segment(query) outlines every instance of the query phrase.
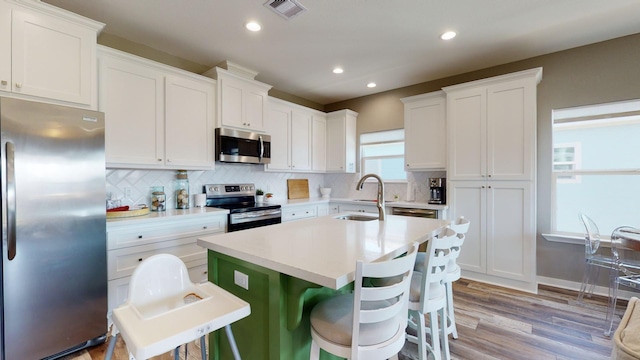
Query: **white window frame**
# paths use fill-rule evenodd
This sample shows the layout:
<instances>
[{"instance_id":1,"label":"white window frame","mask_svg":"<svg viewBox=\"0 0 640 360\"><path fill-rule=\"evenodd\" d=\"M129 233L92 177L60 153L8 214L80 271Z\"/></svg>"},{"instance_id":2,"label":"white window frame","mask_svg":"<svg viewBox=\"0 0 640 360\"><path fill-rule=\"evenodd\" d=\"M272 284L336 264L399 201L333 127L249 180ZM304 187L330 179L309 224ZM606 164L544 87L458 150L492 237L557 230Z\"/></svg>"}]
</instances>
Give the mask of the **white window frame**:
<instances>
[{"instance_id":1,"label":"white window frame","mask_svg":"<svg viewBox=\"0 0 640 360\"><path fill-rule=\"evenodd\" d=\"M640 116L640 99L626 101L614 102L573 108L554 110L552 118L554 122L563 123L567 126L577 125L579 121L589 121L592 127L609 126L618 121L625 121ZM551 196L551 234L541 234L548 240L552 241L584 244L583 233L565 232L557 230L557 183L571 183L574 179L558 179L559 176L569 173L575 175L576 181L582 176L595 175L637 175L640 170L635 168L623 169L582 169L582 149L580 145L579 165L573 170L555 171L553 167L554 148L563 146L572 143L560 143L555 146L552 141ZM601 239L607 242L611 235L601 229ZM578 151L576 148L576 156Z\"/></svg>"}]
</instances>

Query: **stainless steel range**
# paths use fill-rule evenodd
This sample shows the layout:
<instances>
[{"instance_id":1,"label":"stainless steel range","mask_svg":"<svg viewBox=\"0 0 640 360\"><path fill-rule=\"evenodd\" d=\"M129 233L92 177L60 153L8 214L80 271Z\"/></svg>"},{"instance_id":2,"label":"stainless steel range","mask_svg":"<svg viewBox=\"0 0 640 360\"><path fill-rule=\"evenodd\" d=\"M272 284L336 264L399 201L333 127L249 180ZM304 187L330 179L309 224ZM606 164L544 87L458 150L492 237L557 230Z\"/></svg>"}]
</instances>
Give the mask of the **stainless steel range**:
<instances>
[{"instance_id":1,"label":"stainless steel range","mask_svg":"<svg viewBox=\"0 0 640 360\"><path fill-rule=\"evenodd\" d=\"M206 207L214 207L228 209L230 212L228 219L228 232L236 231L281 223L281 205L259 204L255 202L255 188L254 184L209 184L204 186L204 190L207 198L206 203Z\"/></svg>"}]
</instances>

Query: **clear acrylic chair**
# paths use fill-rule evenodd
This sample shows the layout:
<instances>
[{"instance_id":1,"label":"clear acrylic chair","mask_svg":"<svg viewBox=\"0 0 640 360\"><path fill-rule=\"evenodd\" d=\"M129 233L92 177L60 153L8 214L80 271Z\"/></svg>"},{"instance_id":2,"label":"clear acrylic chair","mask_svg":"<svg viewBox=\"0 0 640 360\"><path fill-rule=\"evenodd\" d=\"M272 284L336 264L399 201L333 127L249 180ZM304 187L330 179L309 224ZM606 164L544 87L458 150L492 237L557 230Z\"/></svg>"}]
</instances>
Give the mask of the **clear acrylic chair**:
<instances>
[{"instance_id":1,"label":"clear acrylic chair","mask_svg":"<svg viewBox=\"0 0 640 360\"><path fill-rule=\"evenodd\" d=\"M111 359L118 333L120 333L131 356L138 360L146 359L174 350L174 359L179 359L178 352L180 345L200 339L202 359L206 359L205 336L209 333L224 327L235 359L241 359L229 324L250 315L250 307L248 303L211 283L195 284L191 282L186 266L178 257L168 254L158 254L150 257L141 262L133 272L129 286L128 298L126 302L114 310L112 314L113 325L112 335L105 359Z\"/></svg>"},{"instance_id":2,"label":"clear acrylic chair","mask_svg":"<svg viewBox=\"0 0 640 360\"><path fill-rule=\"evenodd\" d=\"M409 301L409 318L408 325L417 332L415 336L407 334L407 340L418 345L419 360L427 360L428 352L433 354L434 360L439 360L443 357L448 360L450 355L447 331L447 312L446 289L444 282L454 242L458 240L457 234L452 228L447 228L436 237L429 241L425 254L424 263L422 272L415 271L411 283L411 291ZM431 334L431 343L426 342L426 334ZM425 319L425 315L429 316L428 330Z\"/></svg>"},{"instance_id":3,"label":"clear acrylic chair","mask_svg":"<svg viewBox=\"0 0 640 360\"><path fill-rule=\"evenodd\" d=\"M640 262L639 258L640 252L640 229L628 226L617 227L612 233L611 238L611 250L615 265L610 274L610 285L609 304L604 332L605 336L610 337L613 329L613 324L615 312L617 304L618 290L620 285L624 286L634 291L640 291Z\"/></svg>"},{"instance_id":4,"label":"clear acrylic chair","mask_svg":"<svg viewBox=\"0 0 640 360\"><path fill-rule=\"evenodd\" d=\"M578 302L582 301L585 294L589 297L591 296L595 287L595 283L597 279L601 268L611 269L614 264L614 260L612 256L609 256L598 253L598 250L600 246L600 232L595 222L584 213L579 213L579 220L583 223L585 230L585 269L583 274L583 278L580 290L578 296Z\"/></svg>"},{"instance_id":5,"label":"clear acrylic chair","mask_svg":"<svg viewBox=\"0 0 640 360\"><path fill-rule=\"evenodd\" d=\"M312 310L310 317L312 342L311 346L310 359L315 360L319 359L321 349L340 357L355 360L370 360L396 358L405 343L405 330L407 323L407 305L409 297L409 290L418 244L414 242L405 256L386 261L369 263L357 262L354 289L353 293L334 296L317 304ZM366 279L394 279L381 286L367 286L362 281Z\"/></svg>"}]
</instances>

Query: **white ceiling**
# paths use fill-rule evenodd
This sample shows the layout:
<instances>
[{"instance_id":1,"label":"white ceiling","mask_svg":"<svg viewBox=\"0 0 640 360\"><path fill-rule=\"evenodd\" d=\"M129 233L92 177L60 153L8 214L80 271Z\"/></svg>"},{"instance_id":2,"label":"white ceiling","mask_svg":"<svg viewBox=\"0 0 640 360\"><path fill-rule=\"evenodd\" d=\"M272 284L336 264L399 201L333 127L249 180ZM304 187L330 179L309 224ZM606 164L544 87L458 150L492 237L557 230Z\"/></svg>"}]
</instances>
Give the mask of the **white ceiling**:
<instances>
[{"instance_id":1,"label":"white ceiling","mask_svg":"<svg viewBox=\"0 0 640 360\"><path fill-rule=\"evenodd\" d=\"M298 0L308 11L290 20L285 20L263 5L268 0L42 0L48 3L105 23L104 32L128 39L206 66L213 66L227 60L259 72L257 80L267 83L282 91L322 104L326 104L419 83L640 32L640 1L634 0ZM262 25L262 32L252 34L243 27L248 20L258 20ZM453 30L459 33L453 41L443 42L438 36L446 30ZM344 67L345 72L339 76L332 73L334 66ZM365 86L373 81L379 85L372 90Z\"/></svg>"}]
</instances>

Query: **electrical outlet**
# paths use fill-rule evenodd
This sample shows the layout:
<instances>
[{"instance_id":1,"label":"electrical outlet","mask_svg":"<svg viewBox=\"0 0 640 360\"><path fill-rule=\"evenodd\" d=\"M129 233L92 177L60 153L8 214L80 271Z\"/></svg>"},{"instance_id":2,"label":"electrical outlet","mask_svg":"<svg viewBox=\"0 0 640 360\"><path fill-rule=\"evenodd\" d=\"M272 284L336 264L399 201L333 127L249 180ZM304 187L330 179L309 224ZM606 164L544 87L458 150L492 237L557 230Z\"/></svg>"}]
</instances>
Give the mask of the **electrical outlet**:
<instances>
[{"instance_id":1,"label":"electrical outlet","mask_svg":"<svg viewBox=\"0 0 640 360\"><path fill-rule=\"evenodd\" d=\"M131 197L131 188L129 187L124 187L124 197L128 199L132 198Z\"/></svg>"},{"instance_id":2,"label":"electrical outlet","mask_svg":"<svg viewBox=\"0 0 640 360\"><path fill-rule=\"evenodd\" d=\"M234 270L234 283L239 286L247 290L249 289L249 283L248 285L249 280L248 275L243 273L236 270Z\"/></svg>"}]
</instances>

